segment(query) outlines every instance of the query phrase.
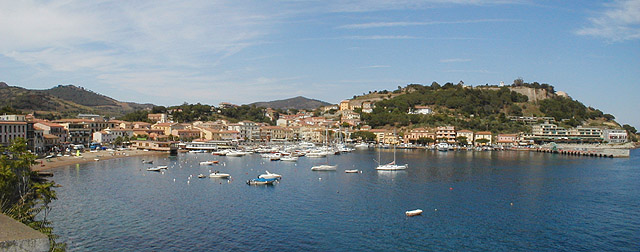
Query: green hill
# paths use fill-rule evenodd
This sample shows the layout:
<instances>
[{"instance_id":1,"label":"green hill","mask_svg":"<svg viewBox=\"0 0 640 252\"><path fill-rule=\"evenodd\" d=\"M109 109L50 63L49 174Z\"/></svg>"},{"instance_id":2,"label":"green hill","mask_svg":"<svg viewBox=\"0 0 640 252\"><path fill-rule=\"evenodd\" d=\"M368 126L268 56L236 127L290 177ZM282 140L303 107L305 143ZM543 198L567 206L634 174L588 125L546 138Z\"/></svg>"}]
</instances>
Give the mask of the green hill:
<instances>
[{"instance_id":1,"label":"green hill","mask_svg":"<svg viewBox=\"0 0 640 252\"><path fill-rule=\"evenodd\" d=\"M98 94L80 87L76 87L72 85L60 86L45 90L32 90L19 87L6 85L3 81L0 85L0 107L8 106L26 113L36 113L46 118L74 117L81 113L87 113L98 114L106 116L119 116L134 111L153 107L153 104L139 104L135 103L121 102L106 96Z\"/></svg>"},{"instance_id":2,"label":"green hill","mask_svg":"<svg viewBox=\"0 0 640 252\"><path fill-rule=\"evenodd\" d=\"M574 127L580 125L600 126L604 125L619 127L612 115L604 113L597 109L589 107L563 93L557 94L552 86L547 84L527 83L502 87L492 86L486 86L472 87L448 83L442 86L436 83L429 86L412 84L394 91L385 93L386 96L380 96L380 92L375 92L359 97L355 97L354 100L364 100L369 97L383 98L375 103L375 107L372 113L362 113L362 120L373 127L395 126L400 127L430 127L452 125L462 129L479 130L487 130L497 132L525 132L530 130L530 126L520 122L509 120L509 116L553 117L561 126ZM416 115L407 113L417 105L422 106L428 106L435 112L429 115Z\"/></svg>"}]
</instances>

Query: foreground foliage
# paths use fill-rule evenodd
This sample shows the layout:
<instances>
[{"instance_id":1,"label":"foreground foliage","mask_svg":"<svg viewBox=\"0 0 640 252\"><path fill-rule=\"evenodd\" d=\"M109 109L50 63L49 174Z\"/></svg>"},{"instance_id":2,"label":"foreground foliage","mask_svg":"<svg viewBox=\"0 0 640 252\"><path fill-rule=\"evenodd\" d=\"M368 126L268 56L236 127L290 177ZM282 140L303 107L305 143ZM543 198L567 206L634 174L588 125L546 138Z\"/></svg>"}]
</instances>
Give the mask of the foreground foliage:
<instances>
[{"instance_id":1,"label":"foreground foliage","mask_svg":"<svg viewBox=\"0 0 640 252\"><path fill-rule=\"evenodd\" d=\"M55 183L52 181L47 181L38 177L37 172L31 170L31 165L35 164L35 156L27 151L27 146L24 139L18 138L8 147L0 147L0 186L0 212L17 220L36 230L46 234L49 238L51 251L64 251L67 244L56 243L55 239L57 236L53 234L53 230L52 223L46 219L51 209L49 205L53 200L57 199L54 189Z\"/></svg>"}]
</instances>

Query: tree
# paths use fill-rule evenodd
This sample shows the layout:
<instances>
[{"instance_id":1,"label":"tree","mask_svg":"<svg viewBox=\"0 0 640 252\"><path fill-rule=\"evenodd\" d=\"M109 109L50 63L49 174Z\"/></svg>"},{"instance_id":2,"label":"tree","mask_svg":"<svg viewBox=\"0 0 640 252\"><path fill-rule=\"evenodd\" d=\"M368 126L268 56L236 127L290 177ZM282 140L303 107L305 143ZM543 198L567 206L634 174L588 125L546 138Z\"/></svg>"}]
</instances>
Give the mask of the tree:
<instances>
[{"instance_id":1,"label":"tree","mask_svg":"<svg viewBox=\"0 0 640 252\"><path fill-rule=\"evenodd\" d=\"M636 128L630 125L626 124L623 125L623 129L624 129L630 133L634 134L638 133L637 132Z\"/></svg>"},{"instance_id":2,"label":"tree","mask_svg":"<svg viewBox=\"0 0 640 252\"><path fill-rule=\"evenodd\" d=\"M0 164L0 212L17 220L36 230L48 235L50 244L51 251L64 251L66 246L64 243L56 243L51 222L46 219L51 208L49 204L57 198L54 190L55 184L53 181L47 181L38 177L37 172L31 170L31 165L35 164L35 155L28 152L26 142L23 138L18 138L8 147L0 147Z\"/></svg>"},{"instance_id":3,"label":"tree","mask_svg":"<svg viewBox=\"0 0 640 252\"><path fill-rule=\"evenodd\" d=\"M370 142L375 140L376 136L374 133L367 131L357 131L351 134L351 136L352 139L360 139L364 141Z\"/></svg>"},{"instance_id":4,"label":"tree","mask_svg":"<svg viewBox=\"0 0 640 252\"><path fill-rule=\"evenodd\" d=\"M457 138L456 136L456 141L458 145L463 146L467 145L468 144L467 137L463 136L458 136Z\"/></svg>"},{"instance_id":5,"label":"tree","mask_svg":"<svg viewBox=\"0 0 640 252\"><path fill-rule=\"evenodd\" d=\"M114 145L117 146L121 146L123 142L123 140L122 136L118 136L114 141Z\"/></svg>"}]
</instances>

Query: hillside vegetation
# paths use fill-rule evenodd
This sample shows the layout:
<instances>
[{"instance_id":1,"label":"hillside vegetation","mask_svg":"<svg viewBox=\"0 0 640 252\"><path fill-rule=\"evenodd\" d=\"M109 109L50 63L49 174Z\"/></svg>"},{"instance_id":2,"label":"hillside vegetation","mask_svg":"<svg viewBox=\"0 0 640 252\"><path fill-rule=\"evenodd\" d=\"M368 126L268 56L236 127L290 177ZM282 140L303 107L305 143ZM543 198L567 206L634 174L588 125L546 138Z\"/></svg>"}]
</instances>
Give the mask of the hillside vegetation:
<instances>
[{"instance_id":1,"label":"hillside vegetation","mask_svg":"<svg viewBox=\"0 0 640 252\"><path fill-rule=\"evenodd\" d=\"M495 132L516 132L529 131L530 127L522 123L509 120L507 116L520 116L553 117L564 126L572 127L585 124L600 119L606 122L612 121L614 117L599 110L586 106L580 102L570 98L556 95L553 86L546 84L538 85L523 83L519 86L497 87L478 87L474 88L448 83L442 86L434 82L430 87L417 84L411 84L404 88L400 88L393 92L399 95L376 102L372 114L362 113L362 120L373 127L395 126L400 127L432 127L450 125L463 129L478 130L487 130ZM434 113L429 115L415 115L407 113L417 105L426 105L431 107ZM535 96L537 101L529 101L529 95L524 94L544 94L544 96ZM538 97L545 97L541 101Z\"/></svg>"},{"instance_id":2,"label":"hillside vegetation","mask_svg":"<svg viewBox=\"0 0 640 252\"><path fill-rule=\"evenodd\" d=\"M25 113L35 113L43 118L54 119L66 117L75 117L80 113L85 113L98 114L106 116L119 116L137 110L150 108L154 105L148 104L143 104L120 102L112 98L92 92L83 88L70 85L64 86L60 85L50 89L44 90L33 90L7 85L3 82L0 86L0 106L7 106Z\"/></svg>"}]
</instances>

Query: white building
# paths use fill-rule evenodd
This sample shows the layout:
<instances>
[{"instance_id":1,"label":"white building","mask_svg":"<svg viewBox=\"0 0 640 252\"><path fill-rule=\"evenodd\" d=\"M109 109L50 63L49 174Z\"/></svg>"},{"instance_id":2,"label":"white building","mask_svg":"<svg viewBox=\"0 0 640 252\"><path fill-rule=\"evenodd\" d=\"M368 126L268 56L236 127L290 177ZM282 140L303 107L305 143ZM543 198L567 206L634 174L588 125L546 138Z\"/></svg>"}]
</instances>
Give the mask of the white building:
<instances>
[{"instance_id":1,"label":"white building","mask_svg":"<svg viewBox=\"0 0 640 252\"><path fill-rule=\"evenodd\" d=\"M620 129L604 129L603 132L603 140L604 142L613 143L623 143L627 142L628 135L627 134L626 130Z\"/></svg>"},{"instance_id":2,"label":"white building","mask_svg":"<svg viewBox=\"0 0 640 252\"><path fill-rule=\"evenodd\" d=\"M410 111L409 114L420 114L424 115L431 114L432 112L431 108L427 106L415 106L414 110Z\"/></svg>"}]
</instances>

